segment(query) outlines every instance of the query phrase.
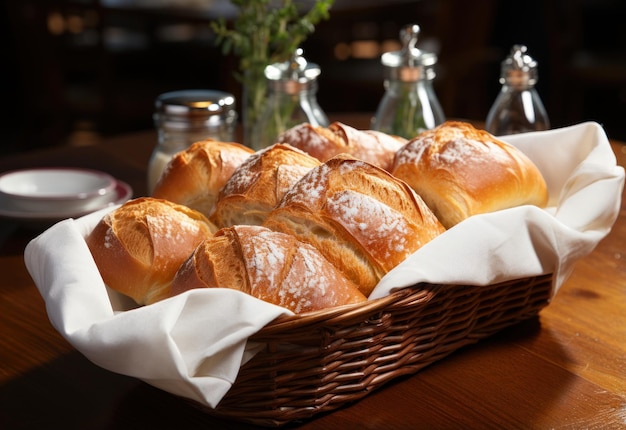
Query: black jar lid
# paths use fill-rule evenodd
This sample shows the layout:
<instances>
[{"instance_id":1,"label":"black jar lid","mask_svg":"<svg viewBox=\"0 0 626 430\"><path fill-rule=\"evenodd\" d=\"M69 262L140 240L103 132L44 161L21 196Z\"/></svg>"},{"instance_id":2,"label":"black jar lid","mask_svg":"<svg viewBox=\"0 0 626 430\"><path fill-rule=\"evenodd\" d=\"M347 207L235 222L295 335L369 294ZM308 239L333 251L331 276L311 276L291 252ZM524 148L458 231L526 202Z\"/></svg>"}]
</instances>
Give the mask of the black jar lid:
<instances>
[{"instance_id":1,"label":"black jar lid","mask_svg":"<svg viewBox=\"0 0 626 430\"><path fill-rule=\"evenodd\" d=\"M170 117L191 118L219 115L226 115L235 109L235 97L230 93L215 90L193 89L168 92L159 95L155 102L156 114Z\"/></svg>"},{"instance_id":2,"label":"black jar lid","mask_svg":"<svg viewBox=\"0 0 626 430\"><path fill-rule=\"evenodd\" d=\"M189 130L208 127L212 128L233 125L237 119L237 114L235 110L235 97L231 94L222 91L198 89L190 89L164 93L158 96L155 103L154 121L157 127L164 127L172 129Z\"/></svg>"}]
</instances>

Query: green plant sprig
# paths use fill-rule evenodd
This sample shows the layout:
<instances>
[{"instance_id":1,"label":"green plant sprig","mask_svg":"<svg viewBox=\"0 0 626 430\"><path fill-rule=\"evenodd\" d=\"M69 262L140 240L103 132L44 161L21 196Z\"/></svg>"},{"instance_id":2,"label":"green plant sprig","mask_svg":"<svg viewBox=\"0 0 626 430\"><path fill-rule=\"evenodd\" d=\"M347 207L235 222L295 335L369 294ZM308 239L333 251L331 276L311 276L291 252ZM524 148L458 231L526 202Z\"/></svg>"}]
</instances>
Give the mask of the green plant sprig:
<instances>
[{"instance_id":1,"label":"green plant sprig","mask_svg":"<svg viewBox=\"0 0 626 430\"><path fill-rule=\"evenodd\" d=\"M309 35L314 32L315 25L323 19L329 19L329 10L335 0L317 0L314 5L309 11L302 15L296 4L291 0L274 1L270 0L231 0L239 9L239 13L230 29L223 18L210 23L217 36L217 43L221 45L223 54L233 54L240 58L239 68L241 72L255 67L288 60L292 54ZM282 6L276 4L281 2Z\"/></svg>"},{"instance_id":2,"label":"green plant sprig","mask_svg":"<svg viewBox=\"0 0 626 430\"><path fill-rule=\"evenodd\" d=\"M238 71L235 76L246 88L245 103L248 110L246 119L251 124L244 124L244 128L253 126L262 111L266 96L266 86L264 70L268 64L287 61L295 51L315 29L315 25L324 19L329 19L329 11L335 0L316 0L311 9L303 13L292 0L231 0L231 3L240 8L231 28L223 18L210 23L217 37L217 41L225 55L233 54L239 58Z\"/></svg>"}]
</instances>

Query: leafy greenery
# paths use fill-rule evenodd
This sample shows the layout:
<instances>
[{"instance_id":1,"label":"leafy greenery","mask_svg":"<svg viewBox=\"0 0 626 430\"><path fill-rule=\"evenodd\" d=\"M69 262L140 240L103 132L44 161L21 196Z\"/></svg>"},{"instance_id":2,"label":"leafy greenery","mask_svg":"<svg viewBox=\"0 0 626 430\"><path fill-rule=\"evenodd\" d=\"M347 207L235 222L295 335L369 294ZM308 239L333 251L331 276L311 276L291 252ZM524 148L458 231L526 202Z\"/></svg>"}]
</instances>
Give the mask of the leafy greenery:
<instances>
[{"instance_id":1,"label":"leafy greenery","mask_svg":"<svg viewBox=\"0 0 626 430\"><path fill-rule=\"evenodd\" d=\"M244 129L248 135L263 111L267 93L264 69L268 64L287 61L295 51L315 29L315 25L322 20L329 18L329 11L335 0L316 0L314 5L306 12L301 12L296 0L231 0L231 3L239 8L239 14L230 27L223 18L213 22L212 27L217 36L217 41L222 47L223 54L235 54L239 59L237 78L245 87L244 101L245 105Z\"/></svg>"},{"instance_id":2,"label":"leafy greenery","mask_svg":"<svg viewBox=\"0 0 626 430\"><path fill-rule=\"evenodd\" d=\"M253 149L258 150L275 143L275 138L282 132L294 126L303 122L310 122L305 111L301 108L300 98L300 94L285 94L277 98L269 98L267 103L271 106L262 112L253 129L252 138L250 145Z\"/></svg>"},{"instance_id":3,"label":"leafy greenery","mask_svg":"<svg viewBox=\"0 0 626 430\"><path fill-rule=\"evenodd\" d=\"M391 127L392 128L386 132L409 138L416 136L427 129L423 113L423 106L418 93L415 89L415 83L402 83L397 83L400 94L395 111Z\"/></svg>"}]
</instances>

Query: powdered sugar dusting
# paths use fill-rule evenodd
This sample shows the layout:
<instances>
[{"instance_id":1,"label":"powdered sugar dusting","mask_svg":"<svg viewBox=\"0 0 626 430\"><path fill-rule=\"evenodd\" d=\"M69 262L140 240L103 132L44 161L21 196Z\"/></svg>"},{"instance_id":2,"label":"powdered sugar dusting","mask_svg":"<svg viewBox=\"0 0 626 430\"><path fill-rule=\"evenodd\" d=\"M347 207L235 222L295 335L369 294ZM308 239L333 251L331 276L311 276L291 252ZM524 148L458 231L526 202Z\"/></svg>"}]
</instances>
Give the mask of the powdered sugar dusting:
<instances>
[{"instance_id":1,"label":"powdered sugar dusting","mask_svg":"<svg viewBox=\"0 0 626 430\"><path fill-rule=\"evenodd\" d=\"M510 157L507 151L494 143L470 139L459 139L450 140L445 146L444 150L439 154L435 154L435 158L439 158L443 163L450 164L465 162L468 160L476 161L477 160L489 160L489 162L508 162Z\"/></svg>"},{"instance_id":2,"label":"powdered sugar dusting","mask_svg":"<svg viewBox=\"0 0 626 430\"><path fill-rule=\"evenodd\" d=\"M298 165L280 165L278 168L276 173L277 177L277 190L276 194L279 199L295 184L312 169L311 168Z\"/></svg>"},{"instance_id":3,"label":"powdered sugar dusting","mask_svg":"<svg viewBox=\"0 0 626 430\"><path fill-rule=\"evenodd\" d=\"M337 221L367 249L380 249L384 252L380 257L388 258L395 254L407 252L407 238L410 234L411 229L402 215L380 201L358 192L347 190L331 196L327 201L327 211L332 214L335 220Z\"/></svg>"},{"instance_id":4,"label":"powdered sugar dusting","mask_svg":"<svg viewBox=\"0 0 626 430\"><path fill-rule=\"evenodd\" d=\"M177 216L173 216L169 214L162 213L157 215L146 215L146 221L151 231L153 231L160 239L180 243L187 241L189 237L198 234L200 228L197 222L183 215Z\"/></svg>"},{"instance_id":5,"label":"powdered sugar dusting","mask_svg":"<svg viewBox=\"0 0 626 430\"><path fill-rule=\"evenodd\" d=\"M260 151L250 156L239 165L221 190L221 195L226 195L239 194L257 181L261 173L260 171L255 171L251 168L257 161L260 156Z\"/></svg>"},{"instance_id":6,"label":"powdered sugar dusting","mask_svg":"<svg viewBox=\"0 0 626 430\"><path fill-rule=\"evenodd\" d=\"M175 262L185 258L192 252L195 247L204 236L200 234L200 227L197 221L192 219L181 213L158 213L154 215L146 215L145 220L148 227L153 243L154 255L153 268L155 271L166 270L164 267L171 265ZM167 253L164 259L164 253ZM159 266L163 263L163 267Z\"/></svg>"},{"instance_id":7,"label":"powdered sugar dusting","mask_svg":"<svg viewBox=\"0 0 626 430\"><path fill-rule=\"evenodd\" d=\"M262 228L254 228L254 234L249 241L242 243L244 255L252 256L250 271L252 284L258 283L258 279L262 279L270 285L277 285L280 280L275 278L281 271L276 269L286 260L284 250L271 240L273 232Z\"/></svg>"},{"instance_id":8,"label":"powdered sugar dusting","mask_svg":"<svg viewBox=\"0 0 626 430\"><path fill-rule=\"evenodd\" d=\"M328 264L317 250L311 246L297 241L294 237L257 226L239 226L238 229L248 229L253 233L247 236L248 240L242 242L242 248L244 255L249 256L249 265L248 269L251 285L259 287L259 291L265 288L267 297L260 296L292 310L297 313L310 309L313 298L327 295L327 287L333 280L328 278L324 265Z\"/></svg>"},{"instance_id":9,"label":"powdered sugar dusting","mask_svg":"<svg viewBox=\"0 0 626 430\"><path fill-rule=\"evenodd\" d=\"M397 155L396 165L403 164L412 164L417 163L424 157L429 158L429 162L435 167L452 165L465 164L469 161L475 163L484 160L490 163L507 163L511 156L508 151L494 142L471 139L464 136L455 134L448 139L442 142L435 142L433 135L428 135L412 141L399 151Z\"/></svg>"},{"instance_id":10,"label":"powdered sugar dusting","mask_svg":"<svg viewBox=\"0 0 626 430\"><path fill-rule=\"evenodd\" d=\"M312 169L297 182L285 195L281 204L284 204L296 202L307 205L311 205L323 196L326 188L327 180L330 169L327 164L323 164Z\"/></svg>"},{"instance_id":11,"label":"powdered sugar dusting","mask_svg":"<svg viewBox=\"0 0 626 430\"><path fill-rule=\"evenodd\" d=\"M370 168L370 164L366 163L365 161L355 159L353 160L348 160L351 162L342 162L338 168L341 175L344 175L353 171L357 170L366 169Z\"/></svg>"},{"instance_id":12,"label":"powdered sugar dusting","mask_svg":"<svg viewBox=\"0 0 626 430\"><path fill-rule=\"evenodd\" d=\"M303 244L297 248L291 268L285 279L284 284L288 294L285 299L289 300L295 312L301 312L308 309L312 306L312 299L318 301L319 298L327 295L327 285L331 280L327 279L323 267L321 255L311 246Z\"/></svg>"},{"instance_id":13,"label":"powdered sugar dusting","mask_svg":"<svg viewBox=\"0 0 626 430\"><path fill-rule=\"evenodd\" d=\"M472 141L457 138L446 143L442 152L432 154L435 160L437 160L446 164L453 164L460 163L478 156L479 158L481 153L487 152L487 149L485 145L477 144L478 142L472 140Z\"/></svg>"},{"instance_id":14,"label":"powdered sugar dusting","mask_svg":"<svg viewBox=\"0 0 626 430\"><path fill-rule=\"evenodd\" d=\"M318 150L328 145L328 141L320 135L314 131L310 125L306 123L301 124L291 128L282 133L277 140L282 143L287 143L306 152L314 150Z\"/></svg>"},{"instance_id":15,"label":"powdered sugar dusting","mask_svg":"<svg viewBox=\"0 0 626 430\"><path fill-rule=\"evenodd\" d=\"M111 226L112 225L111 214L109 213L104 216L105 217L102 222L104 222L107 227L104 237L104 244L103 244L106 249L111 249L113 246L113 241L115 237L115 235Z\"/></svg>"},{"instance_id":16,"label":"powdered sugar dusting","mask_svg":"<svg viewBox=\"0 0 626 430\"><path fill-rule=\"evenodd\" d=\"M297 312L309 310L313 307L318 308L334 305L341 299L342 287L346 285L346 279L331 265L324 258L315 248L307 244L299 244L293 256L289 271L284 280L283 286L286 290L285 298Z\"/></svg>"},{"instance_id":17,"label":"powdered sugar dusting","mask_svg":"<svg viewBox=\"0 0 626 430\"><path fill-rule=\"evenodd\" d=\"M236 166L240 165L248 159L252 154L244 150L226 150L224 149L219 151L219 156L222 166Z\"/></svg>"},{"instance_id":18,"label":"powdered sugar dusting","mask_svg":"<svg viewBox=\"0 0 626 430\"><path fill-rule=\"evenodd\" d=\"M386 134L372 130L358 130L344 125L343 128L349 141L348 152L356 158L386 169L390 167L395 152L401 148L404 143Z\"/></svg>"}]
</instances>

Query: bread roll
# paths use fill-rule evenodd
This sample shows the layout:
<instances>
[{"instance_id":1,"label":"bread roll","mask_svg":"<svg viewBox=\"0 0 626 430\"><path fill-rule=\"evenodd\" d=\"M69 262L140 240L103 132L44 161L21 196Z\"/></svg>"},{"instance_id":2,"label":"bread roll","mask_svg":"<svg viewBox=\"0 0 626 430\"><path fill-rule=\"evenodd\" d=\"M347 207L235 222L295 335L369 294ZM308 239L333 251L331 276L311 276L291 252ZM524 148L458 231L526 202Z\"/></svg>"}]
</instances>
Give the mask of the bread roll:
<instances>
[{"instance_id":1,"label":"bread roll","mask_svg":"<svg viewBox=\"0 0 626 430\"><path fill-rule=\"evenodd\" d=\"M295 313L313 311L340 305L363 302L367 299L361 294L356 286L349 281L312 246L299 242L295 237L277 232L258 226L235 226L220 230L213 237L202 242L188 260L181 266L172 283L172 296L196 288L228 288L241 291L260 299L289 309Z\"/></svg>"},{"instance_id":2,"label":"bread roll","mask_svg":"<svg viewBox=\"0 0 626 430\"><path fill-rule=\"evenodd\" d=\"M346 155L340 155L313 169L291 188L277 207L268 217L264 225L273 230L291 234L319 249L323 255L359 287L364 295L368 296L381 277L422 246L445 230L430 210L408 185L379 168Z\"/></svg>"},{"instance_id":3,"label":"bread roll","mask_svg":"<svg viewBox=\"0 0 626 430\"><path fill-rule=\"evenodd\" d=\"M269 212L275 207L287 190L312 168L321 164L317 159L289 145L276 144L255 153L238 167L222 189L215 205L215 210L210 219L220 228L239 224L246 225L261 225Z\"/></svg>"},{"instance_id":4,"label":"bread roll","mask_svg":"<svg viewBox=\"0 0 626 430\"><path fill-rule=\"evenodd\" d=\"M287 130L281 134L277 140L282 143L287 143L304 151L323 162L339 154L346 153L356 158L370 163L389 171L392 166L395 153L402 145L406 143L406 139L372 130L359 130L339 122L334 122L327 128L304 123Z\"/></svg>"},{"instance_id":5,"label":"bread roll","mask_svg":"<svg viewBox=\"0 0 626 430\"><path fill-rule=\"evenodd\" d=\"M103 217L86 239L87 244L104 281L110 288L132 298L140 305L150 304L169 296L169 287L177 270L201 241L211 236L217 230L201 213L180 205L165 200L150 198L139 198L127 202Z\"/></svg>"},{"instance_id":6,"label":"bread roll","mask_svg":"<svg viewBox=\"0 0 626 430\"><path fill-rule=\"evenodd\" d=\"M501 141L485 131L478 130L468 123L449 121L433 129L422 133L397 152L392 173L397 177L407 182L425 201L446 228L450 228L470 216L526 204L545 206L548 198L547 187L541 173L531 160L516 147Z\"/></svg>"},{"instance_id":7,"label":"bread roll","mask_svg":"<svg viewBox=\"0 0 626 430\"><path fill-rule=\"evenodd\" d=\"M201 212L207 217L211 214L219 192L236 168L253 153L252 149L233 142L223 142L207 139L193 144L187 149L176 154L169 162L152 192L152 197L164 199L184 205Z\"/></svg>"}]
</instances>

